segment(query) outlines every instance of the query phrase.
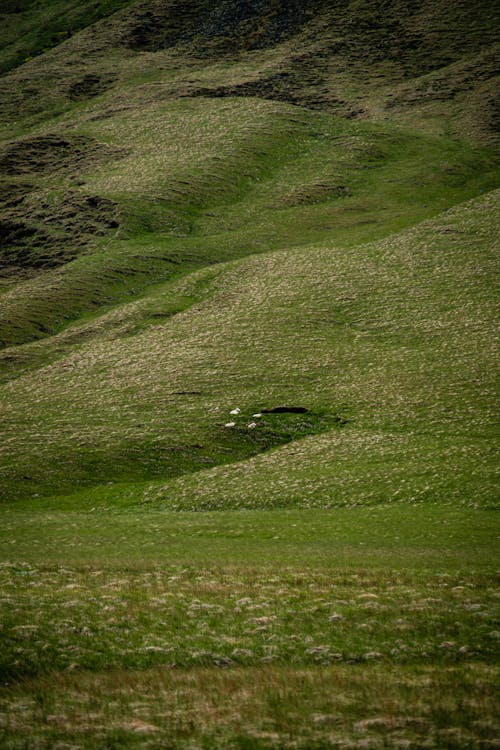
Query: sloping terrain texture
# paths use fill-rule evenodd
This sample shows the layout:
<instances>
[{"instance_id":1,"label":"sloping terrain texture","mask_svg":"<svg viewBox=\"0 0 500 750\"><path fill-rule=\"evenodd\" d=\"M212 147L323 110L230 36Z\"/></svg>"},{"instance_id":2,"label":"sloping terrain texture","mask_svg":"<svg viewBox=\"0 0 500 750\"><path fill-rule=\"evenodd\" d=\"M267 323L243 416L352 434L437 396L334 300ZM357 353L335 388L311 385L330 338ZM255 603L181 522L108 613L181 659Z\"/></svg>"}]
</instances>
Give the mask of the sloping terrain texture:
<instances>
[{"instance_id":1,"label":"sloping terrain texture","mask_svg":"<svg viewBox=\"0 0 500 750\"><path fill-rule=\"evenodd\" d=\"M0 79L4 137L0 149L0 324L3 419L2 492L6 500L125 482L131 501L192 508L346 504L423 498L470 504L493 502L493 332L493 276L498 177L495 62L498 5L489 3L401 2L222 2L145 0L130 4L100 4L100 21L63 3L45 3L44 24L57 23L76 32L44 54L13 68ZM42 30L40 4L14 3L5 8L7 30L22 18L35 55L34 29ZM300 407L303 412L262 413L279 407ZM235 406L242 410L235 421L228 414Z\"/></svg>"},{"instance_id":2,"label":"sloping terrain texture","mask_svg":"<svg viewBox=\"0 0 500 750\"><path fill-rule=\"evenodd\" d=\"M0 745L8 750L157 750L433 750L482 750L499 747L494 688L498 650L498 336L497 286L500 207L499 114L500 3L468 0L3 0L0 17Z\"/></svg>"}]
</instances>

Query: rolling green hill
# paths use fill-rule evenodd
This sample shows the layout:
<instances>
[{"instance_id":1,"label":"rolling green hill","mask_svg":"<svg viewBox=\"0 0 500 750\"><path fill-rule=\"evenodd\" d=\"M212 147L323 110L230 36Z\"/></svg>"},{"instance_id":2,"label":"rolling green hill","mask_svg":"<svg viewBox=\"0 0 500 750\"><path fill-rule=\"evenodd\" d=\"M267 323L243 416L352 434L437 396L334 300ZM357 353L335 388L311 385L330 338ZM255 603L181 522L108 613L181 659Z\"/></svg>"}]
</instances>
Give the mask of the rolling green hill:
<instances>
[{"instance_id":1,"label":"rolling green hill","mask_svg":"<svg viewBox=\"0 0 500 750\"><path fill-rule=\"evenodd\" d=\"M0 729L9 748L72 742L74 747L264 748L417 747L430 735L435 747L487 747L495 732L489 694L494 646L494 520L498 494L495 272L497 268L500 171L498 148L498 6L490 2L315 0L80 2L20 2L2 7L0 70L0 472L5 619L1 665L7 684L0 691ZM188 720L190 701L201 702L198 679L211 684L221 716L219 726L210 707ZM107 669L118 670L148 710L140 711L108 684ZM430 684L414 722L408 685ZM78 693L101 695L94 712L77 713ZM247 676L258 688L245 694L239 720L229 694L245 690ZM405 636L408 600L425 603L415 609L416 630ZM327 703L334 686L345 693L344 708ZM357 605L371 599L381 607L364 618ZM173 665L182 670L165 683L160 670ZM172 690L183 696L173 726ZM366 696L369 684L379 680L380 699ZM106 727L107 702L121 719ZM221 666L235 668L227 683L217 674ZM25 721L11 719L25 700ZM449 603L464 596L460 613ZM44 693L39 716L33 707Z\"/></svg>"}]
</instances>

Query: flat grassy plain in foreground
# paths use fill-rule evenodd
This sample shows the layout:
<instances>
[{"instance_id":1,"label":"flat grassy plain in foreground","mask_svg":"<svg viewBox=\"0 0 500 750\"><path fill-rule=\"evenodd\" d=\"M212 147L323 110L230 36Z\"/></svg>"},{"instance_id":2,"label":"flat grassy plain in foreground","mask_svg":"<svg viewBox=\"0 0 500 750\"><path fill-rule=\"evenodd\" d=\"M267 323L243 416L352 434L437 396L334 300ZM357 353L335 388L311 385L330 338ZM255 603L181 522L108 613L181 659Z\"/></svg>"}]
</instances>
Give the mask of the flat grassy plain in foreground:
<instances>
[{"instance_id":1,"label":"flat grassy plain in foreground","mask_svg":"<svg viewBox=\"0 0 500 750\"><path fill-rule=\"evenodd\" d=\"M495 118L497 10L490 3L424 2L412 13L395 0L380 8L360 3L269 3L143 2L8 4L2 34L0 181L0 389L2 441L0 447L0 744L9 750L164 748L172 750L497 749L498 614L497 311L494 280L498 268L499 166Z\"/></svg>"},{"instance_id":2,"label":"flat grassy plain in foreground","mask_svg":"<svg viewBox=\"0 0 500 750\"><path fill-rule=\"evenodd\" d=\"M1 696L6 747L24 747L26 734L35 747L51 747L64 740L85 747L193 747L267 747L396 746L406 743L444 747L489 746L496 733L492 664L500 635L497 628L498 591L490 560L495 551L493 512L397 504L366 509L251 511L204 513L71 511L64 513L46 509L34 514L13 508L2 531L2 550L16 549L21 562L1 566L4 636L1 668L6 682Z\"/></svg>"}]
</instances>

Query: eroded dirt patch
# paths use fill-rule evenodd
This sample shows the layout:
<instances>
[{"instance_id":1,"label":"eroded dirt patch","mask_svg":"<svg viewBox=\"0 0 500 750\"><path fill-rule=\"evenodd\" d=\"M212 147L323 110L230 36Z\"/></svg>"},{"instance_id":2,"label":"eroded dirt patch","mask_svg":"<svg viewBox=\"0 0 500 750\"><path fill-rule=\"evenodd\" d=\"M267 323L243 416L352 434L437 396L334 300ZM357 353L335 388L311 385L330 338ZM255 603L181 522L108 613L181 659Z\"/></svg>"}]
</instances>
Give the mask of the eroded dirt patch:
<instances>
[{"instance_id":1,"label":"eroded dirt patch","mask_svg":"<svg viewBox=\"0 0 500 750\"><path fill-rule=\"evenodd\" d=\"M81 135L50 134L20 139L5 145L0 152L0 172L8 176L47 173L51 174L81 169L84 165L98 160L122 156L122 151Z\"/></svg>"},{"instance_id":2,"label":"eroded dirt patch","mask_svg":"<svg viewBox=\"0 0 500 750\"><path fill-rule=\"evenodd\" d=\"M75 192L68 192L59 197L51 198L44 194L36 193L21 197L13 204L4 204L4 210L0 212L0 275L6 275L23 270L31 271L52 268L75 258L92 239L103 235L119 226L117 206L113 201L100 196L86 195Z\"/></svg>"},{"instance_id":3,"label":"eroded dirt patch","mask_svg":"<svg viewBox=\"0 0 500 750\"><path fill-rule=\"evenodd\" d=\"M89 73L74 82L69 86L68 93L69 98L73 101L83 101L96 96L106 91L112 83L112 78L108 76L97 75Z\"/></svg>"},{"instance_id":4,"label":"eroded dirt patch","mask_svg":"<svg viewBox=\"0 0 500 750\"><path fill-rule=\"evenodd\" d=\"M67 187L61 191L50 188L52 177L68 177L76 186L84 183L76 178L90 165L122 156L125 151L107 145L85 136L63 133L49 133L44 135L24 138L9 142L0 151L0 172L7 178L0 183L0 275L23 274L58 266L75 258L91 240L119 227L117 204L111 200L97 195L89 195L77 189Z\"/></svg>"}]
</instances>

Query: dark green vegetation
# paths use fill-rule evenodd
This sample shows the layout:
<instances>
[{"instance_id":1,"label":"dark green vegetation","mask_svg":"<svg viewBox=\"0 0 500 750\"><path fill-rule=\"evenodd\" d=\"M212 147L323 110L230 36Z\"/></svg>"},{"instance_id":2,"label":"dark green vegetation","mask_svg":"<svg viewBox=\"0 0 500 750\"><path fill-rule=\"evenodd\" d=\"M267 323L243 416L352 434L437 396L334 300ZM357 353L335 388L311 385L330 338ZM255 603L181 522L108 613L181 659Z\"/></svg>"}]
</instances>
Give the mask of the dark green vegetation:
<instances>
[{"instance_id":1,"label":"dark green vegetation","mask_svg":"<svg viewBox=\"0 0 500 750\"><path fill-rule=\"evenodd\" d=\"M79 0L75 2L71 0L3 0L0 12L0 72L5 72L60 44L81 29L94 23L101 18L130 3L132 0Z\"/></svg>"},{"instance_id":2,"label":"dark green vegetation","mask_svg":"<svg viewBox=\"0 0 500 750\"><path fill-rule=\"evenodd\" d=\"M6 748L357 748L493 748L497 734L493 690L498 638L495 546L498 487L494 277L498 267L498 3L278 1L19 2L2 5L0 101L0 452L1 522L0 737Z\"/></svg>"}]
</instances>

